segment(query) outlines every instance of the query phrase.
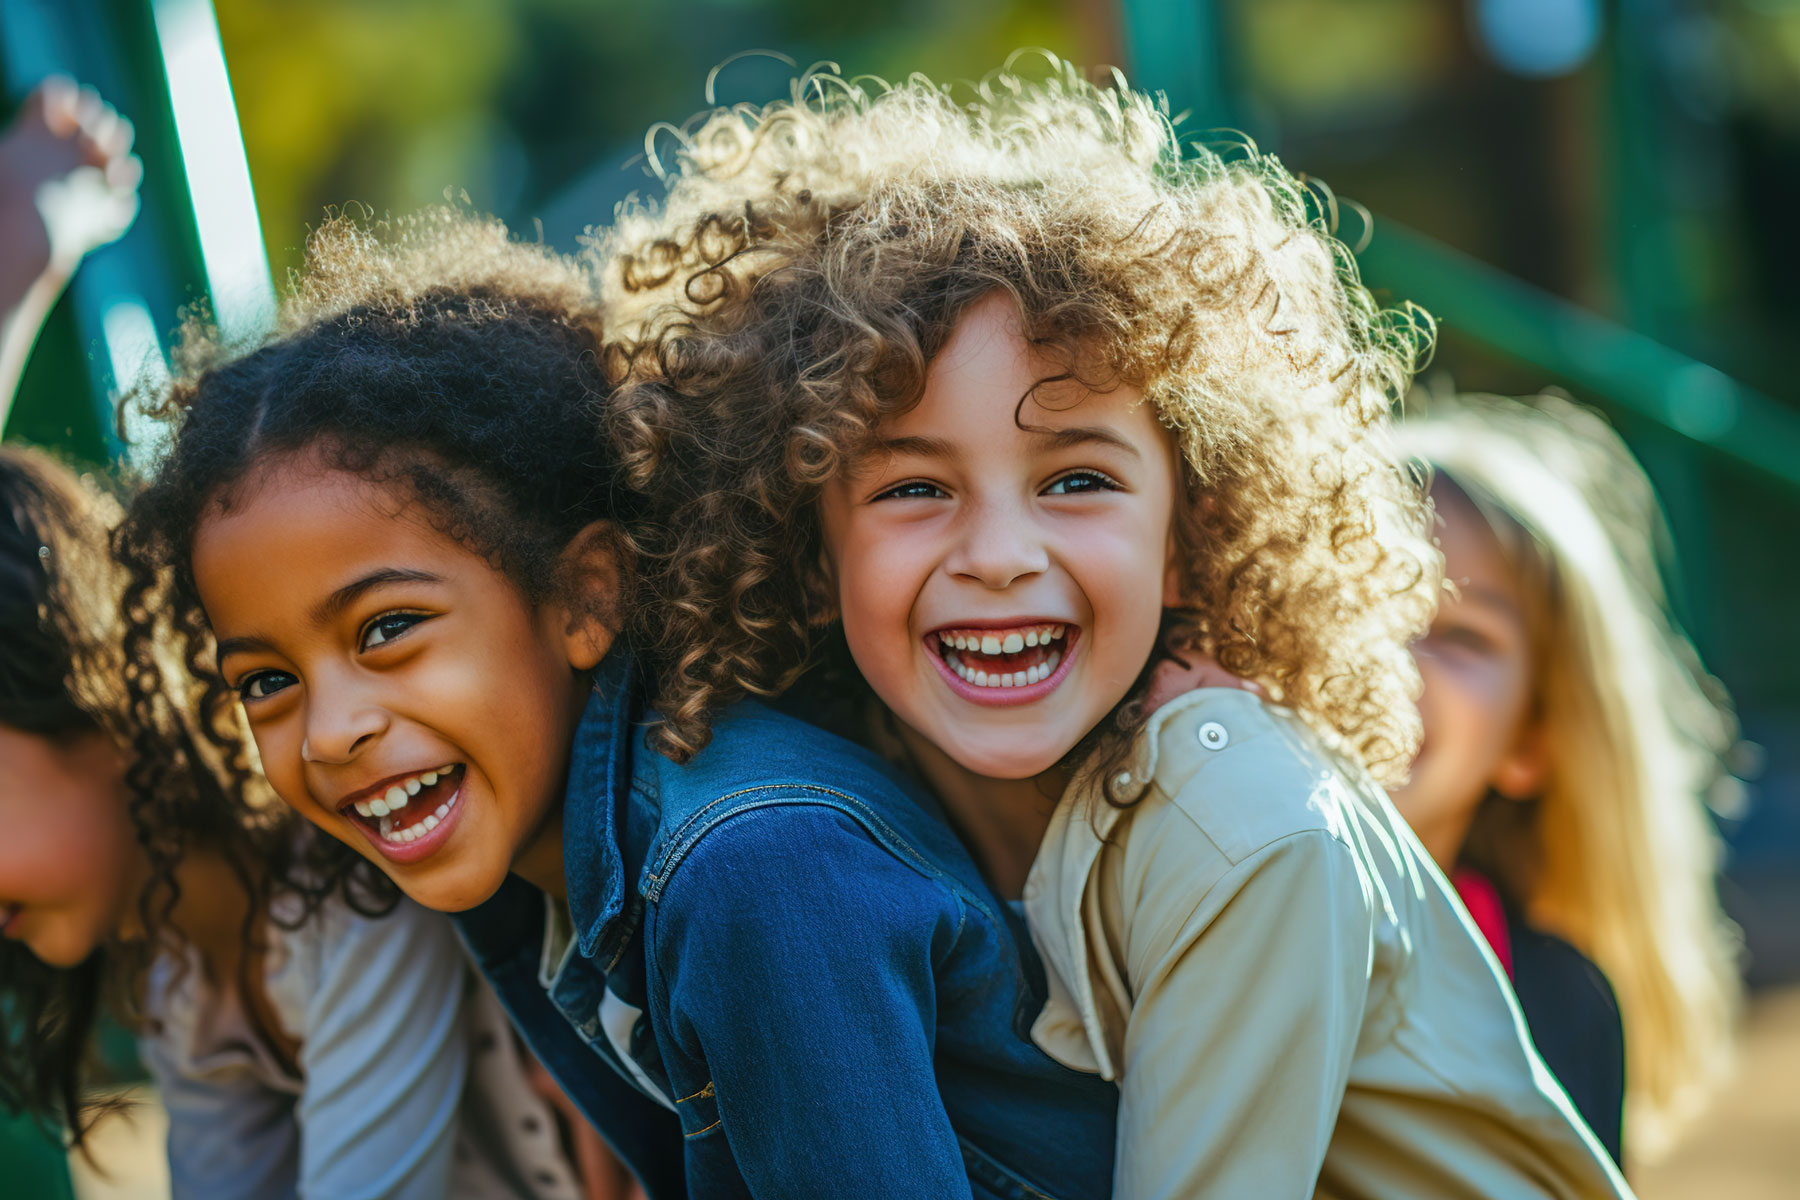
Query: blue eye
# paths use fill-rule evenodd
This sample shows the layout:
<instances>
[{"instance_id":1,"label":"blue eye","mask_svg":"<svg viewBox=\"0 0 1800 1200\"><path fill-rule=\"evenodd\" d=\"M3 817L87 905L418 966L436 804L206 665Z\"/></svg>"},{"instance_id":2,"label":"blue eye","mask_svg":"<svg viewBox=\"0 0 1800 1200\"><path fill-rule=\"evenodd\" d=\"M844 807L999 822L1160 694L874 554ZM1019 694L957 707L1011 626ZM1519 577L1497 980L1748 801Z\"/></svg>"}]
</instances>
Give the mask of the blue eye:
<instances>
[{"instance_id":1,"label":"blue eye","mask_svg":"<svg viewBox=\"0 0 1800 1200\"><path fill-rule=\"evenodd\" d=\"M417 625L430 618L423 613L392 612L383 614L373 619L364 627L360 641L359 650L365 651L398 638Z\"/></svg>"},{"instance_id":2,"label":"blue eye","mask_svg":"<svg viewBox=\"0 0 1800 1200\"><path fill-rule=\"evenodd\" d=\"M945 491L933 484L922 481L911 481L887 490L877 495L874 500L940 498L946 496Z\"/></svg>"},{"instance_id":3,"label":"blue eye","mask_svg":"<svg viewBox=\"0 0 1800 1200\"><path fill-rule=\"evenodd\" d=\"M253 700L267 698L297 683L296 677L287 672L271 670L253 672L237 683L236 689L243 700Z\"/></svg>"},{"instance_id":4,"label":"blue eye","mask_svg":"<svg viewBox=\"0 0 1800 1200\"><path fill-rule=\"evenodd\" d=\"M1067 495L1087 493L1098 491L1118 491L1122 487L1109 476L1095 470L1077 470L1058 478L1045 489L1044 495Z\"/></svg>"}]
</instances>

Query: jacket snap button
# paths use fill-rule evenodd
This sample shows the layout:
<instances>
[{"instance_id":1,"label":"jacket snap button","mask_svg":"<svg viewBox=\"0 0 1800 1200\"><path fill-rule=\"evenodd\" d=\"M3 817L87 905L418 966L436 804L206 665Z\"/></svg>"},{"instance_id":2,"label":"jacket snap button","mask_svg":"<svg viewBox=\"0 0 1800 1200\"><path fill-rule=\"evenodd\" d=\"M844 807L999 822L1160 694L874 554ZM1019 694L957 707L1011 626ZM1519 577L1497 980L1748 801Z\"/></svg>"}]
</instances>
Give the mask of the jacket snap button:
<instances>
[{"instance_id":1,"label":"jacket snap button","mask_svg":"<svg viewBox=\"0 0 1800 1200\"><path fill-rule=\"evenodd\" d=\"M1206 722L1200 726L1197 732L1197 738L1201 745L1210 750L1219 750L1225 747L1229 742L1229 736L1227 730L1220 724L1216 722Z\"/></svg>"}]
</instances>

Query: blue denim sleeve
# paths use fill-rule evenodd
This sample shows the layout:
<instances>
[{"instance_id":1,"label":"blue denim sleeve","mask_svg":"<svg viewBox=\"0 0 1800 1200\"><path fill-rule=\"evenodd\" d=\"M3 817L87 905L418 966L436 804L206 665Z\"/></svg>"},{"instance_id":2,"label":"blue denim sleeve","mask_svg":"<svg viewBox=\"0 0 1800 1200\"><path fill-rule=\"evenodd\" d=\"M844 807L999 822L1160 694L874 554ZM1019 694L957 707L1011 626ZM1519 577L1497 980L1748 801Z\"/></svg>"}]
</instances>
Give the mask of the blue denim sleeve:
<instances>
[{"instance_id":1,"label":"blue denim sleeve","mask_svg":"<svg viewBox=\"0 0 1800 1200\"><path fill-rule=\"evenodd\" d=\"M654 1023L681 1114L691 1188L782 1199L970 1197L970 1186L934 1074L935 1011L934 963L955 944L963 907L949 888L876 842L855 819L824 805L780 804L740 812L706 834L675 870L648 919L651 1004L666 1020Z\"/></svg>"}]
</instances>

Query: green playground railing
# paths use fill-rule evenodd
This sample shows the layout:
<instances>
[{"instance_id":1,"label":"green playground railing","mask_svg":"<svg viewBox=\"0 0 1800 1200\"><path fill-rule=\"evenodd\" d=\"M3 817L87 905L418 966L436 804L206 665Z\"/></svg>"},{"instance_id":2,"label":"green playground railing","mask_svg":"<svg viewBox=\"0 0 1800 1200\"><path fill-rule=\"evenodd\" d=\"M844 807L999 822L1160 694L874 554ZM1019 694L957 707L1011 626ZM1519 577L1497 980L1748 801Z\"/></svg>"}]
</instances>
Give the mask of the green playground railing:
<instances>
[{"instance_id":1,"label":"green playground railing","mask_svg":"<svg viewBox=\"0 0 1800 1200\"><path fill-rule=\"evenodd\" d=\"M1414 231L1377 216L1369 244L1359 258L1367 283L1423 305L1454 334L1542 370L1546 379L1567 382L1586 399L1620 408L1792 488L1800 489L1800 414L1738 383L1725 372L1682 353L1648 335L1555 296ZM1134 83L1168 93L1173 108L1192 112L1189 123L1204 127L1233 124L1235 78L1226 6L1215 0L1121 0L1123 27ZM1643 112L1651 108L1626 91L1648 87L1628 52L1615 51L1610 67L1615 80L1616 141L1623 171L1647 171ZM1655 189L1619 182L1620 202L1642 207ZM1624 22L1614 32L1614 44L1626 42L1640 31ZM1641 261L1644 256L1626 254L1622 263Z\"/></svg>"},{"instance_id":2,"label":"green playground railing","mask_svg":"<svg viewBox=\"0 0 1800 1200\"><path fill-rule=\"evenodd\" d=\"M0 75L10 109L46 74L62 72L98 88L138 128L137 151L146 168L140 217L125 238L88 256L47 326L2 433L62 448L79 458L96 462L121 458L124 449L114 430L114 399L166 369L166 339L184 307L205 300L228 332L250 330L271 315L274 295L211 0L0 0Z\"/></svg>"}]
</instances>

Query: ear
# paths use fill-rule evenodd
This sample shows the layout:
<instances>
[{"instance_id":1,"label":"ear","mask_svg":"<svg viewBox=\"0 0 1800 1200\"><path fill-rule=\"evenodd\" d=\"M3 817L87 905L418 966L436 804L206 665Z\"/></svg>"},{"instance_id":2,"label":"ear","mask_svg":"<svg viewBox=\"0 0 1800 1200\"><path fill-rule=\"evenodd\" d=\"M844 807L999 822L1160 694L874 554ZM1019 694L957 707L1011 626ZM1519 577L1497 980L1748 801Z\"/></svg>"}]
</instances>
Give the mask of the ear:
<instances>
[{"instance_id":1,"label":"ear","mask_svg":"<svg viewBox=\"0 0 1800 1200\"><path fill-rule=\"evenodd\" d=\"M557 567L560 600L554 605L558 634L571 666L580 672L594 669L606 655L618 634L607 619L626 598L622 593L625 579L617 530L609 522L597 521L581 529L562 551Z\"/></svg>"},{"instance_id":2,"label":"ear","mask_svg":"<svg viewBox=\"0 0 1800 1200\"><path fill-rule=\"evenodd\" d=\"M1179 608L1186 604L1187 598L1183 590L1179 543L1172 525L1168 538L1168 542L1165 554L1165 569L1163 583L1162 605L1166 608Z\"/></svg>"},{"instance_id":3,"label":"ear","mask_svg":"<svg viewBox=\"0 0 1800 1200\"><path fill-rule=\"evenodd\" d=\"M827 628L837 620L840 614L838 575L835 563L827 549L821 547L813 576L805 590L808 596L809 626L814 629Z\"/></svg>"},{"instance_id":4,"label":"ear","mask_svg":"<svg viewBox=\"0 0 1800 1200\"><path fill-rule=\"evenodd\" d=\"M1491 782L1494 791L1509 799L1524 800L1540 794L1546 782L1550 768L1547 733L1542 719L1532 719L1521 731L1513 746L1497 766Z\"/></svg>"}]
</instances>

